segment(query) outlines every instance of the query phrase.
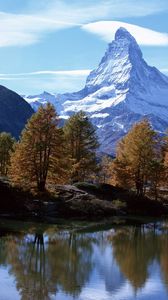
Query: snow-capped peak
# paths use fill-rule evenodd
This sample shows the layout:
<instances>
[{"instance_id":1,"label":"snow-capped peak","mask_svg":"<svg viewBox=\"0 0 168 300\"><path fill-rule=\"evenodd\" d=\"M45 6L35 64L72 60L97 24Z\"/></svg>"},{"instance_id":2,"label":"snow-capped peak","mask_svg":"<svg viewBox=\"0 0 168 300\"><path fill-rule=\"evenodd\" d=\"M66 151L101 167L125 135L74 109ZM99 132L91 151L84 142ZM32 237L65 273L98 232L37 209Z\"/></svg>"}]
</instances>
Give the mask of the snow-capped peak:
<instances>
[{"instance_id":1,"label":"snow-capped peak","mask_svg":"<svg viewBox=\"0 0 168 300\"><path fill-rule=\"evenodd\" d=\"M98 89L103 86L108 86L114 84L114 86L122 85L124 89L126 88L125 83L128 83L128 79L130 78L130 73L134 65L137 65L142 59L142 53L136 41L132 35L125 29L121 27L117 31L115 35L115 40L111 42L108 46L108 48L99 65L95 70L91 72L86 81L86 86L89 91Z\"/></svg>"},{"instance_id":2,"label":"snow-capped peak","mask_svg":"<svg viewBox=\"0 0 168 300\"><path fill-rule=\"evenodd\" d=\"M115 39L109 44L107 49L97 68L90 73L86 80L86 85L81 91L73 93L69 93L61 95L50 96L45 94L41 95L41 102L45 100L54 103L59 114L65 117L80 110L86 111L90 117L94 125L97 126L97 130L103 152L114 153L114 148L116 143L129 129L134 123L145 117L149 118L154 128L160 132L165 131L168 126L168 77L159 72L155 67L151 67L145 62L140 48L135 39L126 29L121 27L117 31L115 35Z\"/></svg>"},{"instance_id":3,"label":"snow-capped peak","mask_svg":"<svg viewBox=\"0 0 168 300\"><path fill-rule=\"evenodd\" d=\"M116 31L115 36L115 41L123 39L126 39L132 43L132 42L136 44L137 45L138 45L134 37L130 34L128 30L123 27L121 27Z\"/></svg>"}]
</instances>

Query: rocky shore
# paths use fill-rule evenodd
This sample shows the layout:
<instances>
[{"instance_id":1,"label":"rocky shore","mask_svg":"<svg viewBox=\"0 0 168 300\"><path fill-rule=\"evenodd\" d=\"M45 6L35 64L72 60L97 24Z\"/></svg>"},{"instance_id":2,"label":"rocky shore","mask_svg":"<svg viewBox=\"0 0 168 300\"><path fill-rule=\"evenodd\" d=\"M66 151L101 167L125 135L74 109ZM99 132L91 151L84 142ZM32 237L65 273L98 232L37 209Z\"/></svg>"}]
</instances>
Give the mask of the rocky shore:
<instances>
[{"instance_id":1,"label":"rocky shore","mask_svg":"<svg viewBox=\"0 0 168 300\"><path fill-rule=\"evenodd\" d=\"M113 216L133 215L156 216L168 215L168 211L165 205L161 202L155 201L148 198L138 199L134 193L130 193L129 191L109 185L101 184L103 185L96 185L84 183L79 183L76 185L58 185L52 186L52 193L45 192L47 193L33 195L29 192L23 191L17 188L11 187L9 183L4 181L0 181L0 216L17 217L31 217L43 219L49 218L84 219L88 220L97 219Z\"/></svg>"}]
</instances>

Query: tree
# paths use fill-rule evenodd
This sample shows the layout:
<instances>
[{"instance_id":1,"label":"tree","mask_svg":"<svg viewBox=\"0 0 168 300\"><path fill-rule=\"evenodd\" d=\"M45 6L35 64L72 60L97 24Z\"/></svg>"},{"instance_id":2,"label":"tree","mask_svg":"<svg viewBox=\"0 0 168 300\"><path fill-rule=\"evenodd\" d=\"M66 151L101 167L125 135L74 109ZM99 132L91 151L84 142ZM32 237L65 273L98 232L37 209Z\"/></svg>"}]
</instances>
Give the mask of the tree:
<instances>
[{"instance_id":1,"label":"tree","mask_svg":"<svg viewBox=\"0 0 168 300\"><path fill-rule=\"evenodd\" d=\"M159 199L158 198L158 191L160 186L163 182L162 178L164 178L165 170L165 169L163 161L163 157L159 157L161 158L157 160L157 159L152 161L150 167L150 174L151 188L151 192L154 196L155 200Z\"/></svg>"},{"instance_id":2,"label":"tree","mask_svg":"<svg viewBox=\"0 0 168 300\"><path fill-rule=\"evenodd\" d=\"M163 182L166 187L168 187L168 131L167 134L164 140L164 145L163 149L164 148L163 152L164 154L163 153L164 157L164 178Z\"/></svg>"},{"instance_id":3,"label":"tree","mask_svg":"<svg viewBox=\"0 0 168 300\"><path fill-rule=\"evenodd\" d=\"M66 124L65 123L64 130L65 136L69 151L72 165L72 172L71 177L72 181L83 181L89 178L89 176L95 172L97 167L96 156L96 151L99 146L95 130L92 124L89 120L86 114L82 111L81 111L70 117Z\"/></svg>"},{"instance_id":4,"label":"tree","mask_svg":"<svg viewBox=\"0 0 168 300\"><path fill-rule=\"evenodd\" d=\"M99 180L99 182L104 183L111 184L112 170L113 163L113 159L109 156L106 155L102 157L100 164L100 169L98 174Z\"/></svg>"},{"instance_id":5,"label":"tree","mask_svg":"<svg viewBox=\"0 0 168 300\"><path fill-rule=\"evenodd\" d=\"M3 133L0 133L0 175L3 176L7 176L9 167L10 165L10 157L14 147L15 140L16 139L12 138L11 134L5 132L1 132Z\"/></svg>"},{"instance_id":6,"label":"tree","mask_svg":"<svg viewBox=\"0 0 168 300\"><path fill-rule=\"evenodd\" d=\"M41 106L37 112L31 117L22 133L20 141L17 143L15 151L11 159L11 178L14 184L18 184L24 187L37 187L40 192L45 190L46 183L55 182L63 183L66 178L66 169L67 164L66 157L64 149L64 141L63 130L58 128L58 117L54 108L51 104L47 104L45 108Z\"/></svg>"},{"instance_id":7,"label":"tree","mask_svg":"<svg viewBox=\"0 0 168 300\"><path fill-rule=\"evenodd\" d=\"M148 121L145 119L140 122L134 125L128 133L119 143L117 149L117 155L114 164L116 179L119 185L126 187L135 187L138 196L144 196L146 189L146 183L153 179L152 173L154 168L159 170L159 165L162 161L160 154L161 144L157 134L151 127ZM156 181L156 175L155 178Z\"/></svg>"}]
</instances>

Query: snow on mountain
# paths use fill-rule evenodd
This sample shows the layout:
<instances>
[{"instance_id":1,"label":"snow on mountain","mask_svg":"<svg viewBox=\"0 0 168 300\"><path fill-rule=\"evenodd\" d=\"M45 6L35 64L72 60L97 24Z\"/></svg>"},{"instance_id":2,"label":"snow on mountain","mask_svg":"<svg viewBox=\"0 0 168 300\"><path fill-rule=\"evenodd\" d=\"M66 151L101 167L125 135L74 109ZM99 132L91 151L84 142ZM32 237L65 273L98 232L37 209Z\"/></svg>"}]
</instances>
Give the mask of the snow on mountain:
<instances>
[{"instance_id":1,"label":"snow on mountain","mask_svg":"<svg viewBox=\"0 0 168 300\"><path fill-rule=\"evenodd\" d=\"M119 28L115 35L115 40L110 43L106 52L97 68L91 72L87 78L85 87L81 91L73 93L59 94L52 95L45 92L38 96L29 96L25 98L36 110L40 103L44 104L49 101L54 104L59 114L65 119L71 114L80 110L86 111L90 117L94 125L97 126L97 133L99 137L101 145L101 151L111 154L114 153L117 141L127 132L134 123L147 116L154 128L160 132L164 132L168 126L168 78L155 68L147 65L143 58L141 50L133 36L125 28Z\"/></svg>"},{"instance_id":2,"label":"snow on mountain","mask_svg":"<svg viewBox=\"0 0 168 300\"><path fill-rule=\"evenodd\" d=\"M33 96L22 96L32 107L35 111L37 110L40 105L44 105L48 102L52 103L55 106L59 106L59 103L56 98L54 94L51 94L45 91L42 94Z\"/></svg>"}]
</instances>

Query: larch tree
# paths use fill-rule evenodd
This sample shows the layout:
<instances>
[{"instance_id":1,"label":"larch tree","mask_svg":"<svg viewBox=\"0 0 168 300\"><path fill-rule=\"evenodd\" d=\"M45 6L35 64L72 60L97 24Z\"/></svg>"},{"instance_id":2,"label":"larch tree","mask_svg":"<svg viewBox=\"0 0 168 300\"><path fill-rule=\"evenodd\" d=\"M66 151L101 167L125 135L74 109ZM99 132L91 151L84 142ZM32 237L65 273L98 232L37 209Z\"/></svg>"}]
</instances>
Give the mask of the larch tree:
<instances>
[{"instance_id":1,"label":"larch tree","mask_svg":"<svg viewBox=\"0 0 168 300\"><path fill-rule=\"evenodd\" d=\"M10 164L10 160L11 154L14 149L15 140L11 135L11 134L5 132L1 132L3 133L0 133L0 175L2 176L6 176L8 175L8 171Z\"/></svg>"},{"instance_id":2,"label":"larch tree","mask_svg":"<svg viewBox=\"0 0 168 300\"><path fill-rule=\"evenodd\" d=\"M150 175L149 179L151 183L151 185L150 189L151 195L153 195L156 201L158 199L159 189L163 182L163 177L165 181L165 170L163 156L161 155L162 151L160 154L160 155L159 159L156 159L151 162L150 169Z\"/></svg>"},{"instance_id":3,"label":"larch tree","mask_svg":"<svg viewBox=\"0 0 168 300\"><path fill-rule=\"evenodd\" d=\"M47 183L62 183L66 180L67 172L67 158L65 154L64 134L62 129L58 128L58 117L54 108L51 104L48 104L44 107L41 106L37 112L31 117L22 133L20 141L17 143L15 151L11 158L11 163L10 176L13 183L25 187L33 188L36 187L40 191L44 191Z\"/></svg>"},{"instance_id":4,"label":"larch tree","mask_svg":"<svg viewBox=\"0 0 168 300\"><path fill-rule=\"evenodd\" d=\"M142 196L145 195L146 189L146 183L150 183L152 186L154 180L158 180L158 176L152 176L152 172L161 170L160 165L162 161L160 149L160 141L156 132L152 129L150 124L148 120L145 119L140 122L134 125L128 133L119 143L117 149L117 153L116 158L113 165L115 171L116 181L118 185L129 188L134 187L136 190L138 196ZM156 181L155 184L156 187Z\"/></svg>"},{"instance_id":5,"label":"larch tree","mask_svg":"<svg viewBox=\"0 0 168 300\"><path fill-rule=\"evenodd\" d=\"M163 180L163 184L167 189L168 185L168 131L167 134L165 138L164 139L164 145L163 149L164 148L163 152L164 158L164 176L162 182Z\"/></svg>"},{"instance_id":6,"label":"larch tree","mask_svg":"<svg viewBox=\"0 0 168 300\"><path fill-rule=\"evenodd\" d=\"M99 180L99 182L106 184L111 184L112 178L112 172L113 162L113 158L109 156L106 155L102 157L99 165L100 166L98 174Z\"/></svg>"},{"instance_id":7,"label":"larch tree","mask_svg":"<svg viewBox=\"0 0 168 300\"><path fill-rule=\"evenodd\" d=\"M87 180L91 178L90 176L94 174L97 170L96 151L98 149L99 145L94 126L92 124L86 114L82 110L69 118L64 127L64 131L67 145L68 148L72 166L71 179L73 182L78 181L82 181Z\"/></svg>"}]
</instances>

